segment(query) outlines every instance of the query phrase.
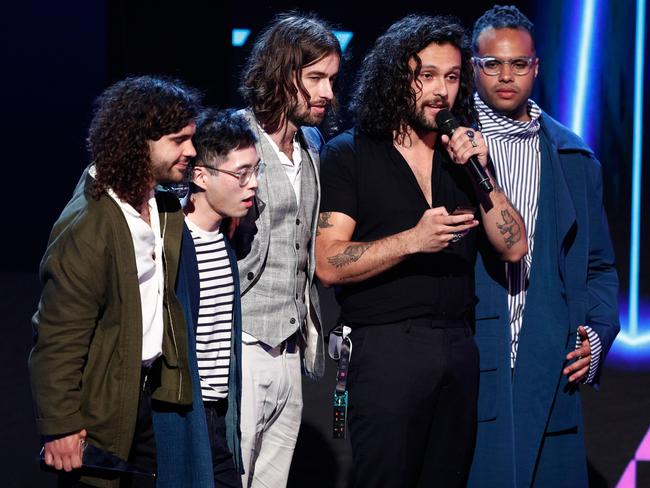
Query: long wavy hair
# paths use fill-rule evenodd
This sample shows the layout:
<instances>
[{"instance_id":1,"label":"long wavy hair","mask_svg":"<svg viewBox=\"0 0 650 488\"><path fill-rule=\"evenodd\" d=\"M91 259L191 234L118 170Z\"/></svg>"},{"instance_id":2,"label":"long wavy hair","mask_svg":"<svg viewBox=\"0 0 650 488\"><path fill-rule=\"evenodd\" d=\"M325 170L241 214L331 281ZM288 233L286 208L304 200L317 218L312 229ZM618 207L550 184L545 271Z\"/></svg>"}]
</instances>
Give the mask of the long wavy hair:
<instances>
[{"instance_id":1,"label":"long wavy hair","mask_svg":"<svg viewBox=\"0 0 650 488\"><path fill-rule=\"evenodd\" d=\"M242 73L240 92L257 117L264 124L266 132L273 133L281 129L299 102L298 91L305 99L309 101L310 97L301 80L302 69L319 61L330 54L336 54L341 58L341 47L328 24L313 14L300 15L295 12L289 12L277 16L272 22L258 37ZM332 103L332 107L336 108L336 98Z\"/></svg>"},{"instance_id":2,"label":"long wavy hair","mask_svg":"<svg viewBox=\"0 0 650 488\"><path fill-rule=\"evenodd\" d=\"M152 185L153 176L151 171L149 141L159 140L162 136L178 132L194 120L200 111L200 97L196 91L185 86L177 80L148 76L128 78L118 82L105 90L97 99L87 141L88 150L97 172L90 193L95 200L110 187L120 199L137 208L147 197Z\"/></svg>"},{"instance_id":3,"label":"long wavy hair","mask_svg":"<svg viewBox=\"0 0 650 488\"><path fill-rule=\"evenodd\" d=\"M417 94L412 85L413 81L418 79L422 65L417 53L432 43L441 44L450 44L458 48L461 54L461 70L459 91L451 111L462 125L469 126L475 125L477 118L473 100L474 85L468 37L465 30L456 18L451 16L437 16L409 15L392 25L377 41L365 58L356 80L350 107L354 115L357 127L363 132L377 138L392 137L395 132L398 138L403 138L408 129L408 121L415 111ZM410 67L408 62L413 59L416 63L415 70Z\"/></svg>"}]
</instances>

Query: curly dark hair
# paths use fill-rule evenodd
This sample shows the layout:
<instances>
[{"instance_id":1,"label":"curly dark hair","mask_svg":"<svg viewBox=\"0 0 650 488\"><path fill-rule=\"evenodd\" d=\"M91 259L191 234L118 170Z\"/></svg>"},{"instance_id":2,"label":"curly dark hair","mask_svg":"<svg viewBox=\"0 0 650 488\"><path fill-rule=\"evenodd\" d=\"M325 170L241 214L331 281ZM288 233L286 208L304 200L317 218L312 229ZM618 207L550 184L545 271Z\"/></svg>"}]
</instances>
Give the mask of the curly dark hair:
<instances>
[{"instance_id":1,"label":"curly dark hair","mask_svg":"<svg viewBox=\"0 0 650 488\"><path fill-rule=\"evenodd\" d=\"M386 33L379 37L370 52L366 55L356 81L350 107L354 114L357 126L363 132L377 138L392 137L393 133L397 133L398 137L404 137L408 128L408 122L416 107L416 92L412 87L413 80L417 80L421 69L421 61L417 53L432 43L441 44L451 44L460 50L462 61L459 92L451 110L461 125L473 126L477 118L473 100L474 85L469 44L466 32L454 16L437 16L409 15L390 26ZM416 64L414 72L408 64L412 58Z\"/></svg>"},{"instance_id":2,"label":"curly dark hair","mask_svg":"<svg viewBox=\"0 0 650 488\"><path fill-rule=\"evenodd\" d=\"M162 136L178 132L194 120L200 111L200 95L194 90L189 88L177 80L148 76L128 77L107 88L97 99L87 141L89 152L96 169L96 173L91 195L96 199L108 188L112 189L120 199L127 202L136 208L145 201L150 190L153 177L151 171L149 141L159 140Z\"/></svg>"},{"instance_id":3,"label":"curly dark hair","mask_svg":"<svg viewBox=\"0 0 650 488\"><path fill-rule=\"evenodd\" d=\"M478 37L484 30L489 28L500 29L505 28L522 29L528 32L534 44L534 24L515 6L508 6L494 5L491 9L487 10L474 24L472 35L472 49L474 53L478 53Z\"/></svg>"},{"instance_id":4,"label":"curly dark hair","mask_svg":"<svg viewBox=\"0 0 650 488\"><path fill-rule=\"evenodd\" d=\"M331 54L336 54L341 57L341 46L332 32L331 26L313 14L303 15L293 11L278 15L271 23L257 38L252 51L243 70L240 91L244 99L252 108L256 116L265 126L266 132L273 133L278 131L298 104L298 90L306 100L310 100L309 94L301 82L301 69L311 65ZM331 105L336 108L336 98Z\"/></svg>"}]
</instances>

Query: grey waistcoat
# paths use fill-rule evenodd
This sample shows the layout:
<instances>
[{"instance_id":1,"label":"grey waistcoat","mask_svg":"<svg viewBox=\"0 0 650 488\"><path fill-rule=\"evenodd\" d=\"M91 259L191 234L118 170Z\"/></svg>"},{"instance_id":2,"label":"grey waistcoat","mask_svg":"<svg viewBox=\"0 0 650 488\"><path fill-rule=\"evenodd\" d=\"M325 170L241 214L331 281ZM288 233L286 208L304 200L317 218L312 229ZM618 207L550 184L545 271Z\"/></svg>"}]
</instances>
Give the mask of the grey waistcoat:
<instances>
[{"instance_id":1,"label":"grey waistcoat","mask_svg":"<svg viewBox=\"0 0 650 488\"><path fill-rule=\"evenodd\" d=\"M297 331L303 357L303 368L310 377L321 377L323 367L322 350L323 350L317 291L314 282L314 243L311 236L315 234L319 201L319 187L317 170L319 141L315 141L316 129L302 129L298 135L302 150L301 185L301 204L298 208L294 190L273 148L258 130L256 121L250 112L246 110L245 114L259 139L255 147L266 166L264 172L258 180L258 190L255 204L240 222L233 241L237 254L241 281L243 330L266 344L275 347Z\"/></svg>"}]
</instances>

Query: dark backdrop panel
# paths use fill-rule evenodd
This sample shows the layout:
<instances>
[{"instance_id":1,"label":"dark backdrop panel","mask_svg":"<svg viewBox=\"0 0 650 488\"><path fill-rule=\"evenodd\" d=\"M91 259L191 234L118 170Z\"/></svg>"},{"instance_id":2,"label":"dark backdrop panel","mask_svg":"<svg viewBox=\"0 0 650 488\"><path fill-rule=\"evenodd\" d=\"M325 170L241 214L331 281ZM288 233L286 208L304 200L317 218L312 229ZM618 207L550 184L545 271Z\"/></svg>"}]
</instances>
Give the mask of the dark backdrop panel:
<instances>
[{"instance_id":1,"label":"dark backdrop panel","mask_svg":"<svg viewBox=\"0 0 650 488\"><path fill-rule=\"evenodd\" d=\"M103 1L81 2L49 2L32 0L4 5L0 23L0 43L4 66L0 92L2 133L5 137L3 160L3 185L8 234L0 261L0 270L35 271L46 244L51 225L68 199L86 162L85 137L92 101L105 85L106 67L106 18Z\"/></svg>"}]
</instances>

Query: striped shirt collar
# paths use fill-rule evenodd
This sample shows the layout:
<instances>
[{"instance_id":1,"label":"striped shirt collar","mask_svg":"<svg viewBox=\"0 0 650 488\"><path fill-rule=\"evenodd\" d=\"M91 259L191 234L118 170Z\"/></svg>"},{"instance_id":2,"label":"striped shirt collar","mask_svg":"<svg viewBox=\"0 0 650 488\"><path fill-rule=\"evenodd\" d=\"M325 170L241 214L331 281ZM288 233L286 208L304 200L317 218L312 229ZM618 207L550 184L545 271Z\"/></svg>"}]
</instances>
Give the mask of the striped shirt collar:
<instances>
[{"instance_id":1,"label":"striped shirt collar","mask_svg":"<svg viewBox=\"0 0 650 488\"><path fill-rule=\"evenodd\" d=\"M537 136L540 128L540 123L539 118L541 114L541 110L537 104L531 99L528 100L528 112L531 118L531 121L517 121L493 111L475 92L474 97L476 109L479 115L479 120L481 124L481 132L485 135L492 136L501 139L514 141L519 140L523 141Z\"/></svg>"}]
</instances>

